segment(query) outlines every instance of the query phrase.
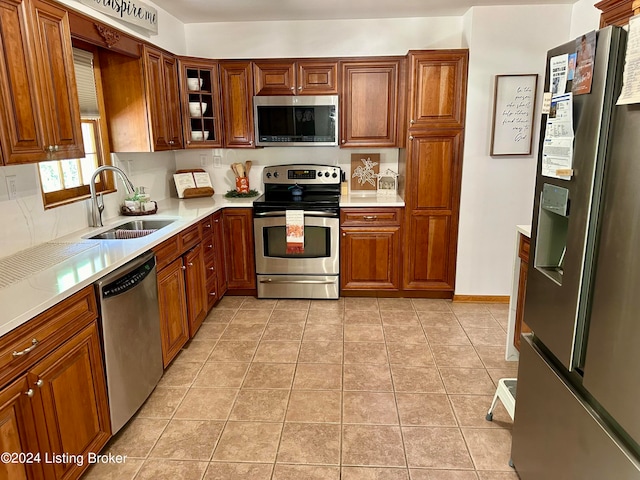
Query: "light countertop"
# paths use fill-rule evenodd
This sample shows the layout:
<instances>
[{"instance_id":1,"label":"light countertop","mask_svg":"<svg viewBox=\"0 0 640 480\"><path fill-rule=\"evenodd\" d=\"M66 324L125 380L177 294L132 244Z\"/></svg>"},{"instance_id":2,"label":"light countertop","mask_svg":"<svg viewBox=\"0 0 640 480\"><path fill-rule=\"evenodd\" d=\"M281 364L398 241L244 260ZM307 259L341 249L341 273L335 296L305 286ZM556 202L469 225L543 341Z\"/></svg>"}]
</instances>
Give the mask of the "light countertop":
<instances>
[{"instance_id":1,"label":"light countertop","mask_svg":"<svg viewBox=\"0 0 640 480\"><path fill-rule=\"evenodd\" d=\"M87 228L56 239L48 243L67 244L83 244L87 249L63 261L0 289L0 337L94 282L186 228L221 209L230 207L251 208L255 198L243 199L227 199L217 194L212 197L181 200L174 198L158 201L158 214L139 217L127 217L121 216L103 221L106 226L98 228ZM135 219L160 220L174 220L172 223L145 237L123 240L92 240L88 237ZM399 197L385 197L349 195L341 198L340 205L344 207L403 207L405 202Z\"/></svg>"},{"instance_id":2,"label":"light countertop","mask_svg":"<svg viewBox=\"0 0 640 480\"><path fill-rule=\"evenodd\" d=\"M91 247L68 259L0 289L0 337L68 297L189 226L220 209L228 207L252 207L253 199L225 199L223 195L216 195L212 197L181 200L172 198L158 202L158 214L139 217L126 217L122 216L106 220L103 228L87 228L56 239L52 243L67 244L90 244ZM85 238L136 219L159 220L168 219L175 220L171 224L145 237L123 240L90 240Z\"/></svg>"},{"instance_id":3,"label":"light countertop","mask_svg":"<svg viewBox=\"0 0 640 480\"><path fill-rule=\"evenodd\" d=\"M345 196L341 196L340 201L340 207L404 207L406 202L398 195L390 196L378 196L375 194L350 194Z\"/></svg>"},{"instance_id":4,"label":"light countertop","mask_svg":"<svg viewBox=\"0 0 640 480\"><path fill-rule=\"evenodd\" d=\"M531 236L531 225L516 225L517 231L530 238Z\"/></svg>"}]
</instances>

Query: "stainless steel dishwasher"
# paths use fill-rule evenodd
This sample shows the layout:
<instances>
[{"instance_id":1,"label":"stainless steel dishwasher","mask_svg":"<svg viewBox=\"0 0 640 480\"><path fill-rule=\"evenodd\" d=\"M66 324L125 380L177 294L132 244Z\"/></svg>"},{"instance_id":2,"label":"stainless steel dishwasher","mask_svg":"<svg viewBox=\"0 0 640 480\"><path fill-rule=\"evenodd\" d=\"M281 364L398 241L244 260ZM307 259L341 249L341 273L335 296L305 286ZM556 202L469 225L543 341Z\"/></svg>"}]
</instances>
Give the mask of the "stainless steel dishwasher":
<instances>
[{"instance_id":1,"label":"stainless steel dishwasher","mask_svg":"<svg viewBox=\"0 0 640 480\"><path fill-rule=\"evenodd\" d=\"M95 285L100 306L101 316L101 326L112 432L114 434L122 428L146 400L157 384L163 373L159 311L157 294L156 265L153 253L147 252L99 280Z\"/></svg>"}]
</instances>

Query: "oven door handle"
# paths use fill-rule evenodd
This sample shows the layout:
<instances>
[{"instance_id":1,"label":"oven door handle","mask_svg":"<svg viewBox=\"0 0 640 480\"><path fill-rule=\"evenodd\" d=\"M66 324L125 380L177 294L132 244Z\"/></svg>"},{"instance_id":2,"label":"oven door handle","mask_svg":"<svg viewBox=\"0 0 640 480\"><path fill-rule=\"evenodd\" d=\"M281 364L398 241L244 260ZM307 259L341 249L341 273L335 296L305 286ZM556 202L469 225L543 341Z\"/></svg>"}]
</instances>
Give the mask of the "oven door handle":
<instances>
[{"instance_id":1,"label":"oven door handle","mask_svg":"<svg viewBox=\"0 0 640 480\"><path fill-rule=\"evenodd\" d=\"M267 284L334 284L338 280L275 280L268 278L269 279L260 280L260 283Z\"/></svg>"},{"instance_id":2,"label":"oven door handle","mask_svg":"<svg viewBox=\"0 0 640 480\"><path fill-rule=\"evenodd\" d=\"M338 213L321 212L310 211L304 210L304 217L308 216L328 218L338 218ZM260 212L253 215L256 217L268 217L285 216L287 212L283 211L277 211L273 212Z\"/></svg>"}]
</instances>

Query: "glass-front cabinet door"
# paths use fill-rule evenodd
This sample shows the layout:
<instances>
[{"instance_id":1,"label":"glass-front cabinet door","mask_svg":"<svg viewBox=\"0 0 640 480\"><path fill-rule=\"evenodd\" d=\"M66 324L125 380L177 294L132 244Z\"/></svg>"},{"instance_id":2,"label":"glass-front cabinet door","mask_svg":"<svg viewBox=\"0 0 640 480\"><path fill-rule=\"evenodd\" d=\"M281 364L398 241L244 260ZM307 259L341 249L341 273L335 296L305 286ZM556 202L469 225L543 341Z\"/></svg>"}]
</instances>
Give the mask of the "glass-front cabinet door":
<instances>
[{"instance_id":1,"label":"glass-front cabinet door","mask_svg":"<svg viewBox=\"0 0 640 480\"><path fill-rule=\"evenodd\" d=\"M180 60L180 67L182 99L183 123L185 143L186 148L222 147L222 138L220 100L220 93L217 61L204 61L183 56Z\"/></svg>"}]
</instances>

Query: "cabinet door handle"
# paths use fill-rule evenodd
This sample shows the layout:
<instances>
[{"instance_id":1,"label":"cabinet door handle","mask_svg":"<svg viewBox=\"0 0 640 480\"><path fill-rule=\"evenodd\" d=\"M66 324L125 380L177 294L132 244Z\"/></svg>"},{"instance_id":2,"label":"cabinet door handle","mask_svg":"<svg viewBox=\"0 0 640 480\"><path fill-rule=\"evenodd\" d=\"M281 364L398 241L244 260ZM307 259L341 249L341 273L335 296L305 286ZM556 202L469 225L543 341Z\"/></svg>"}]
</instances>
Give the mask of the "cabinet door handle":
<instances>
[{"instance_id":1,"label":"cabinet door handle","mask_svg":"<svg viewBox=\"0 0 640 480\"><path fill-rule=\"evenodd\" d=\"M194 265L192 264L194 263L190 262L186 264L190 267Z\"/></svg>"},{"instance_id":2,"label":"cabinet door handle","mask_svg":"<svg viewBox=\"0 0 640 480\"><path fill-rule=\"evenodd\" d=\"M25 396L26 395L30 398L32 398L33 397L35 392L34 391L34 390L30 388L30 389L27 390L27 392L25 392Z\"/></svg>"},{"instance_id":3,"label":"cabinet door handle","mask_svg":"<svg viewBox=\"0 0 640 480\"><path fill-rule=\"evenodd\" d=\"M36 382L36 386L40 388L44 385L44 383L42 379L40 379Z\"/></svg>"},{"instance_id":4,"label":"cabinet door handle","mask_svg":"<svg viewBox=\"0 0 640 480\"><path fill-rule=\"evenodd\" d=\"M413 136L409 136L409 139L412 140L415 138Z\"/></svg>"},{"instance_id":5,"label":"cabinet door handle","mask_svg":"<svg viewBox=\"0 0 640 480\"><path fill-rule=\"evenodd\" d=\"M343 139L341 143L344 144L346 143L346 140Z\"/></svg>"},{"instance_id":6,"label":"cabinet door handle","mask_svg":"<svg viewBox=\"0 0 640 480\"><path fill-rule=\"evenodd\" d=\"M212 249L213 248L213 244L209 244L208 246L207 244L207 248Z\"/></svg>"},{"instance_id":7,"label":"cabinet door handle","mask_svg":"<svg viewBox=\"0 0 640 480\"><path fill-rule=\"evenodd\" d=\"M345 237L346 237L346 233L342 233L342 236Z\"/></svg>"},{"instance_id":8,"label":"cabinet door handle","mask_svg":"<svg viewBox=\"0 0 640 480\"><path fill-rule=\"evenodd\" d=\"M183 270L186 270L187 267L183 265L182 267L181 265L181 269Z\"/></svg>"},{"instance_id":9,"label":"cabinet door handle","mask_svg":"<svg viewBox=\"0 0 640 480\"><path fill-rule=\"evenodd\" d=\"M293 85L292 87L289 88L293 91L294 89Z\"/></svg>"},{"instance_id":10,"label":"cabinet door handle","mask_svg":"<svg viewBox=\"0 0 640 480\"><path fill-rule=\"evenodd\" d=\"M219 219L215 219L215 223L219 223Z\"/></svg>"},{"instance_id":11,"label":"cabinet door handle","mask_svg":"<svg viewBox=\"0 0 640 480\"><path fill-rule=\"evenodd\" d=\"M413 124L411 125L415 124L415 120L411 119L410 122L410 124Z\"/></svg>"},{"instance_id":12,"label":"cabinet door handle","mask_svg":"<svg viewBox=\"0 0 640 480\"><path fill-rule=\"evenodd\" d=\"M18 357L23 356L29 353L35 349L39 342L36 338L32 339L32 345L19 352L15 351L12 353L13 357Z\"/></svg>"},{"instance_id":13,"label":"cabinet door handle","mask_svg":"<svg viewBox=\"0 0 640 480\"><path fill-rule=\"evenodd\" d=\"M213 271L215 270L214 267L208 267L208 270Z\"/></svg>"},{"instance_id":14,"label":"cabinet door handle","mask_svg":"<svg viewBox=\"0 0 640 480\"><path fill-rule=\"evenodd\" d=\"M363 219L369 221L375 220L377 219L377 215L365 215L364 214Z\"/></svg>"},{"instance_id":15,"label":"cabinet door handle","mask_svg":"<svg viewBox=\"0 0 640 480\"><path fill-rule=\"evenodd\" d=\"M207 224L205 227L205 228L210 229L211 228L211 224Z\"/></svg>"},{"instance_id":16,"label":"cabinet door handle","mask_svg":"<svg viewBox=\"0 0 640 480\"><path fill-rule=\"evenodd\" d=\"M299 91L303 89L303 87L302 86L298 86L298 89Z\"/></svg>"},{"instance_id":17,"label":"cabinet door handle","mask_svg":"<svg viewBox=\"0 0 640 480\"><path fill-rule=\"evenodd\" d=\"M216 292L210 292L209 295L212 296L216 296Z\"/></svg>"}]
</instances>

